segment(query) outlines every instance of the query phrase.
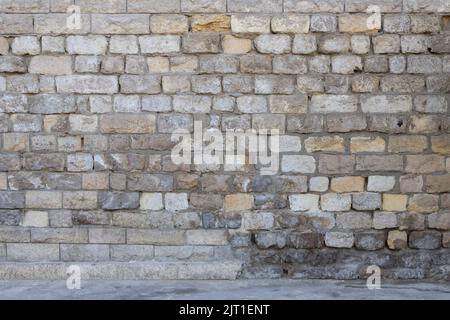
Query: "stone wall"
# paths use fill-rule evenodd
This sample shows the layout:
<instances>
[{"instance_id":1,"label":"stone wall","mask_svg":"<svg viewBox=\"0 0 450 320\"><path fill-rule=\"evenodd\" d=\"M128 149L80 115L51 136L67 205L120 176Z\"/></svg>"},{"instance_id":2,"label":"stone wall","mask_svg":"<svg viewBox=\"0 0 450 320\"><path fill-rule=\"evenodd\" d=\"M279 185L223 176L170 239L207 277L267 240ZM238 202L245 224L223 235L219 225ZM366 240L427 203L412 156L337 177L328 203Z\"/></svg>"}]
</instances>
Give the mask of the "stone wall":
<instances>
[{"instance_id":1,"label":"stone wall","mask_svg":"<svg viewBox=\"0 0 450 320\"><path fill-rule=\"evenodd\" d=\"M250 278L259 277L336 278L343 279L365 277L367 265L378 265L387 278L450 278L450 122L449 103L450 81L450 1L444 0L0 0L0 278L38 278L53 266L64 275L63 265L81 263L95 274L123 268L109 277L168 278ZM171 159L173 130L182 128L192 131L196 119L206 128L231 129L278 129L280 133L280 167L276 175L261 175L256 165L247 165L228 170L224 166L176 165ZM75 29L69 24L71 4L81 8L80 25ZM128 261L139 261L139 268L125 269Z\"/></svg>"}]
</instances>

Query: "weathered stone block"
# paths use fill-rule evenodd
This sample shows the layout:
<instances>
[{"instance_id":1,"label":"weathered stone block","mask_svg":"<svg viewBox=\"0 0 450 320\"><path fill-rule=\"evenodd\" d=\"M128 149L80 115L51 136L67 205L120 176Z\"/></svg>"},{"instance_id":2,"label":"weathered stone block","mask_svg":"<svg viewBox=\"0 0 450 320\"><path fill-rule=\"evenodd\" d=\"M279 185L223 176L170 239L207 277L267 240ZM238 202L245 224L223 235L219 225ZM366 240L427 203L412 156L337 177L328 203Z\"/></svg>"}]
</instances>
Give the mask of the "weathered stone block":
<instances>
[{"instance_id":1,"label":"weathered stone block","mask_svg":"<svg viewBox=\"0 0 450 320\"><path fill-rule=\"evenodd\" d=\"M335 16L331 15L320 14L316 14L311 16L311 23L310 30L314 32L336 32L337 28L337 19Z\"/></svg>"},{"instance_id":2,"label":"weathered stone block","mask_svg":"<svg viewBox=\"0 0 450 320\"><path fill-rule=\"evenodd\" d=\"M318 51L325 54L342 53L347 53L350 49L350 42L351 38L347 35L324 35L319 39L318 46Z\"/></svg>"},{"instance_id":3,"label":"weathered stone block","mask_svg":"<svg viewBox=\"0 0 450 320\"><path fill-rule=\"evenodd\" d=\"M352 205L355 210L375 210L381 208L381 194L377 193L369 192L363 192L359 193L353 194L353 205Z\"/></svg>"},{"instance_id":4,"label":"weathered stone block","mask_svg":"<svg viewBox=\"0 0 450 320\"><path fill-rule=\"evenodd\" d=\"M218 53L220 44L220 37L218 34L208 33L188 33L183 36L182 46L183 48L183 52L188 53Z\"/></svg>"},{"instance_id":5,"label":"weathered stone block","mask_svg":"<svg viewBox=\"0 0 450 320\"><path fill-rule=\"evenodd\" d=\"M226 211L240 211L249 210L253 208L254 203L254 199L252 195L242 194L237 194L233 195L227 195L225 196L224 207Z\"/></svg>"},{"instance_id":6,"label":"weathered stone block","mask_svg":"<svg viewBox=\"0 0 450 320\"><path fill-rule=\"evenodd\" d=\"M228 245L228 230L188 230L186 233L186 243L189 245L208 245L213 246Z\"/></svg>"},{"instance_id":7,"label":"weathered stone block","mask_svg":"<svg viewBox=\"0 0 450 320\"><path fill-rule=\"evenodd\" d=\"M151 1L141 0L128 0L127 7L128 5L128 12L135 13L171 13L180 11L180 0L155 0Z\"/></svg>"},{"instance_id":8,"label":"weathered stone block","mask_svg":"<svg viewBox=\"0 0 450 320\"><path fill-rule=\"evenodd\" d=\"M97 209L97 192L89 191L79 191L77 192L63 192L63 207L69 209Z\"/></svg>"},{"instance_id":9,"label":"weathered stone block","mask_svg":"<svg viewBox=\"0 0 450 320\"><path fill-rule=\"evenodd\" d=\"M139 42L142 53L152 54L157 53L174 53L180 51L180 37L175 35L153 35L151 36L145 36L139 37Z\"/></svg>"},{"instance_id":10,"label":"weathered stone block","mask_svg":"<svg viewBox=\"0 0 450 320\"><path fill-rule=\"evenodd\" d=\"M109 252L109 245L103 244L61 244L60 249L61 261L105 261L109 260L110 253Z\"/></svg>"},{"instance_id":11,"label":"weathered stone block","mask_svg":"<svg viewBox=\"0 0 450 320\"><path fill-rule=\"evenodd\" d=\"M406 209L408 198L406 195L396 194L383 194L383 210L388 211L406 211Z\"/></svg>"},{"instance_id":12,"label":"weathered stone block","mask_svg":"<svg viewBox=\"0 0 450 320\"><path fill-rule=\"evenodd\" d=\"M25 204L27 208L38 209L56 209L61 208L62 204L62 192L42 191L27 191L25 195Z\"/></svg>"},{"instance_id":13,"label":"weathered stone block","mask_svg":"<svg viewBox=\"0 0 450 320\"><path fill-rule=\"evenodd\" d=\"M371 251L382 249L385 245L386 237L385 239L385 234L382 232L366 232L362 233L357 233L355 236L355 246L357 249Z\"/></svg>"},{"instance_id":14,"label":"weathered stone block","mask_svg":"<svg viewBox=\"0 0 450 320\"><path fill-rule=\"evenodd\" d=\"M100 128L101 132L106 133L154 133L156 124L156 119L155 115L149 114L144 115L126 114L112 114L108 115L100 116Z\"/></svg>"},{"instance_id":15,"label":"weathered stone block","mask_svg":"<svg viewBox=\"0 0 450 320\"><path fill-rule=\"evenodd\" d=\"M281 54L285 53L289 53L291 49L291 40L289 36L285 35L260 35L254 40L256 49L261 53Z\"/></svg>"},{"instance_id":16,"label":"weathered stone block","mask_svg":"<svg viewBox=\"0 0 450 320\"><path fill-rule=\"evenodd\" d=\"M354 243L354 237L353 233L337 232L327 232L325 235L325 242L326 246L334 248L349 248L353 247Z\"/></svg>"},{"instance_id":17,"label":"weathered stone block","mask_svg":"<svg viewBox=\"0 0 450 320\"><path fill-rule=\"evenodd\" d=\"M304 195L293 195L289 196L290 209L293 211L317 211L319 208L319 195L311 194L306 194Z\"/></svg>"},{"instance_id":18,"label":"weathered stone block","mask_svg":"<svg viewBox=\"0 0 450 320\"><path fill-rule=\"evenodd\" d=\"M142 14L91 14L91 33L96 34L145 34L149 33L149 16Z\"/></svg>"},{"instance_id":19,"label":"weathered stone block","mask_svg":"<svg viewBox=\"0 0 450 320\"><path fill-rule=\"evenodd\" d=\"M435 136L431 137L431 144L433 152L444 154L450 154L450 135L442 135L438 136Z\"/></svg>"},{"instance_id":20,"label":"weathered stone block","mask_svg":"<svg viewBox=\"0 0 450 320\"><path fill-rule=\"evenodd\" d=\"M271 28L274 33L308 33L310 24L310 19L308 15L304 15L286 14L288 15L273 16L271 23Z\"/></svg>"},{"instance_id":21,"label":"weathered stone block","mask_svg":"<svg viewBox=\"0 0 450 320\"><path fill-rule=\"evenodd\" d=\"M398 227L397 215L395 213L389 212L375 212L373 216L373 227L376 229L390 229Z\"/></svg>"},{"instance_id":22,"label":"weathered stone block","mask_svg":"<svg viewBox=\"0 0 450 320\"><path fill-rule=\"evenodd\" d=\"M126 242L126 234L125 229L116 229L96 228L89 228L89 243L100 244L120 244Z\"/></svg>"},{"instance_id":23,"label":"weathered stone block","mask_svg":"<svg viewBox=\"0 0 450 320\"><path fill-rule=\"evenodd\" d=\"M296 54L309 54L313 53L318 50L317 49L317 42L316 37L315 35L307 34L297 34L294 38L292 48L292 52Z\"/></svg>"},{"instance_id":24,"label":"weathered stone block","mask_svg":"<svg viewBox=\"0 0 450 320\"><path fill-rule=\"evenodd\" d=\"M443 157L438 155L408 155L406 164L405 171L411 173L431 173L441 171L445 171L445 162Z\"/></svg>"},{"instance_id":25,"label":"weathered stone block","mask_svg":"<svg viewBox=\"0 0 450 320\"><path fill-rule=\"evenodd\" d=\"M314 173L316 169L316 162L314 158L310 156L292 155L283 155L281 165L281 170L284 172L307 173Z\"/></svg>"},{"instance_id":26,"label":"weathered stone block","mask_svg":"<svg viewBox=\"0 0 450 320\"><path fill-rule=\"evenodd\" d=\"M166 245L181 245L185 244L186 240L186 236L185 231L179 230L167 230L163 231L157 230L133 229L127 229L127 244L143 244Z\"/></svg>"},{"instance_id":27,"label":"weathered stone block","mask_svg":"<svg viewBox=\"0 0 450 320\"><path fill-rule=\"evenodd\" d=\"M255 93L260 94L290 94L294 92L295 88L294 84L295 78L288 76L282 76L269 75L265 76L255 76Z\"/></svg>"},{"instance_id":28,"label":"weathered stone block","mask_svg":"<svg viewBox=\"0 0 450 320\"><path fill-rule=\"evenodd\" d=\"M374 96L361 96L361 107L363 112L368 113L393 113L408 112L412 110L412 99L410 96L398 95L399 96L391 95L388 96L384 95L378 95Z\"/></svg>"},{"instance_id":29,"label":"weathered stone block","mask_svg":"<svg viewBox=\"0 0 450 320\"><path fill-rule=\"evenodd\" d=\"M321 196L321 206L322 210L327 211L346 211L350 210L352 201L351 199L351 195L345 194L328 193Z\"/></svg>"},{"instance_id":30,"label":"weathered stone block","mask_svg":"<svg viewBox=\"0 0 450 320\"><path fill-rule=\"evenodd\" d=\"M408 246L407 239L407 233L403 231L399 231L395 230L396 231L391 231L388 233L387 244L390 250L399 250L404 249Z\"/></svg>"},{"instance_id":31,"label":"weathered stone block","mask_svg":"<svg viewBox=\"0 0 450 320\"><path fill-rule=\"evenodd\" d=\"M353 173L355 164L355 156L339 155L320 155L319 162L319 172L323 174L348 174Z\"/></svg>"},{"instance_id":32,"label":"weathered stone block","mask_svg":"<svg viewBox=\"0 0 450 320\"><path fill-rule=\"evenodd\" d=\"M364 191L365 179L362 177L337 177L331 179L331 191L339 193L352 192L360 192Z\"/></svg>"},{"instance_id":33,"label":"weathered stone block","mask_svg":"<svg viewBox=\"0 0 450 320\"><path fill-rule=\"evenodd\" d=\"M428 226L430 228L444 230L449 230L450 228L450 212L445 212L439 213L435 212L427 216Z\"/></svg>"},{"instance_id":34,"label":"weathered stone block","mask_svg":"<svg viewBox=\"0 0 450 320\"><path fill-rule=\"evenodd\" d=\"M226 32L230 30L231 26L231 17L224 15L196 15L192 17L191 27L193 32ZM181 32L187 31L186 29Z\"/></svg>"},{"instance_id":35,"label":"weathered stone block","mask_svg":"<svg viewBox=\"0 0 450 320\"><path fill-rule=\"evenodd\" d=\"M59 261L59 244L16 244L10 243L12 244L7 244L7 250L8 254L7 257L9 261L26 262L51 261Z\"/></svg>"},{"instance_id":36,"label":"weathered stone block","mask_svg":"<svg viewBox=\"0 0 450 320\"><path fill-rule=\"evenodd\" d=\"M336 136L326 136L324 137L313 137L307 138L304 142L305 148L308 153L319 152L334 152L341 153L345 152L344 141L342 137Z\"/></svg>"},{"instance_id":37,"label":"weathered stone block","mask_svg":"<svg viewBox=\"0 0 450 320\"><path fill-rule=\"evenodd\" d=\"M312 97L310 108L312 112L321 113L347 112L354 112L357 110L357 106L358 102L356 97L349 95L316 95Z\"/></svg>"},{"instance_id":38,"label":"weathered stone block","mask_svg":"<svg viewBox=\"0 0 450 320\"><path fill-rule=\"evenodd\" d=\"M108 210L133 209L139 208L139 193L111 192L100 192L99 195L99 202L102 208Z\"/></svg>"},{"instance_id":39,"label":"weathered stone block","mask_svg":"<svg viewBox=\"0 0 450 320\"><path fill-rule=\"evenodd\" d=\"M117 77L113 76L80 75L74 75L70 76L60 76L56 77L56 82L57 92L62 93L69 93L92 94L112 94L118 92L118 86Z\"/></svg>"},{"instance_id":40,"label":"weathered stone block","mask_svg":"<svg viewBox=\"0 0 450 320\"><path fill-rule=\"evenodd\" d=\"M356 33L371 32L375 32L382 26L379 26L375 23L369 24L368 20L370 16L369 14L347 14L343 15L338 16L339 31L343 33Z\"/></svg>"},{"instance_id":41,"label":"weathered stone block","mask_svg":"<svg viewBox=\"0 0 450 320\"><path fill-rule=\"evenodd\" d=\"M233 33L270 33L270 17L262 15L232 15L231 20L231 29Z\"/></svg>"},{"instance_id":42,"label":"weathered stone block","mask_svg":"<svg viewBox=\"0 0 450 320\"><path fill-rule=\"evenodd\" d=\"M274 225L274 217L272 213L268 212L245 212L243 215L242 228L245 230L267 230L271 229Z\"/></svg>"},{"instance_id":43,"label":"weathered stone block","mask_svg":"<svg viewBox=\"0 0 450 320\"><path fill-rule=\"evenodd\" d=\"M412 231L409 237L409 247L416 249L425 249L430 250L439 248L441 245L442 236L440 232L434 231Z\"/></svg>"}]
</instances>

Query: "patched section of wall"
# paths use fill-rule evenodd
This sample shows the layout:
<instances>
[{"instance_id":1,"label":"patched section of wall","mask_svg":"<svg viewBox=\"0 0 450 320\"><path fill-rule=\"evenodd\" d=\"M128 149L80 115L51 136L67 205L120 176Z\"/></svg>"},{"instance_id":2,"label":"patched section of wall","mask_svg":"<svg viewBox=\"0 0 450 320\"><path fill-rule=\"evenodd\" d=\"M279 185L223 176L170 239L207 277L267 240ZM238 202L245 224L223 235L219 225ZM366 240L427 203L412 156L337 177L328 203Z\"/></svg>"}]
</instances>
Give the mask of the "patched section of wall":
<instances>
[{"instance_id":1,"label":"patched section of wall","mask_svg":"<svg viewBox=\"0 0 450 320\"><path fill-rule=\"evenodd\" d=\"M190 279L274 278L278 277L354 279L366 277L367 266L379 265L385 278L450 278L450 2L439 0L258 0L0 0L0 269L5 277L35 278L37 270L48 277L65 274L65 265L99 263L111 278L123 276L123 263L139 260L139 268L125 272L131 278ZM175 131L196 139L199 126L209 134L223 135L232 130L278 130L277 162L264 174L262 162L251 163L251 155L244 155L245 163L238 164L174 161L173 150L179 146ZM105 278L105 274L91 266L86 269L91 278ZM192 151L203 148L194 142Z\"/></svg>"}]
</instances>

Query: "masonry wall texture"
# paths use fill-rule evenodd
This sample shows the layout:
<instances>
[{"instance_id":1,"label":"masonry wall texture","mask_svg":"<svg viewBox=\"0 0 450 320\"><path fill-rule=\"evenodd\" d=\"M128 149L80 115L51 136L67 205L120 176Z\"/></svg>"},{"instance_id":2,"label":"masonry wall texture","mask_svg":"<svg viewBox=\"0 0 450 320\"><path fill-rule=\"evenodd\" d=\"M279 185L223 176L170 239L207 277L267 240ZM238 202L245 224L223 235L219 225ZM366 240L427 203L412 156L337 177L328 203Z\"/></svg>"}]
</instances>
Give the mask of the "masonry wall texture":
<instances>
[{"instance_id":1,"label":"masonry wall texture","mask_svg":"<svg viewBox=\"0 0 450 320\"><path fill-rule=\"evenodd\" d=\"M0 0L0 279L65 277L65 265L82 264L88 276L102 278L275 278L279 277L352 279L365 277L368 265L379 265L385 278L450 278L450 0ZM171 159L171 132L182 127L192 132L195 119L203 122L204 127L226 129L270 128L280 129L280 170L273 176L261 176L257 167L248 164L231 171L203 165L175 165ZM68 6L77 4L81 10L81 29L67 28ZM379 7L382 21L368 24L374 14L366 11L372 4Z\"/></svg>"}]
</instances>

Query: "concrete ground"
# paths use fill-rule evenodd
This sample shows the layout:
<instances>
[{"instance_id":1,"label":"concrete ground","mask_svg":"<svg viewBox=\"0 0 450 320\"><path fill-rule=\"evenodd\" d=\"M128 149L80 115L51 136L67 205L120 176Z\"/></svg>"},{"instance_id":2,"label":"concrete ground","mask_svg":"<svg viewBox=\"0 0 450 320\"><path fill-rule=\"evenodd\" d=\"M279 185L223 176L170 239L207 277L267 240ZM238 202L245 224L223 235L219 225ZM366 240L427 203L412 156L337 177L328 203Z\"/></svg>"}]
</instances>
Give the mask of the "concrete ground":
<instances>
[{"instance_id":1,"label":"concrete ground","mask_svg":"<svg viewBox=\"0 0 450 320\"><path fill-rule=\"evenodd\" d=\"M239 280L237 281L81 281L81 290L67 290L65 281L0 281L0 299L4 300L19 299L42 299L46 300L57 299L102 299L125 300L129 299L138 300L264 300L283 299L294 300L313 299L386 299L390 300L399 299L443 299L450 300L450 283L410 282L401 281L395 282L382 282L382 288L378 290L368 290L363 281L295 280Z\"/></svg>"}]
</instances>

